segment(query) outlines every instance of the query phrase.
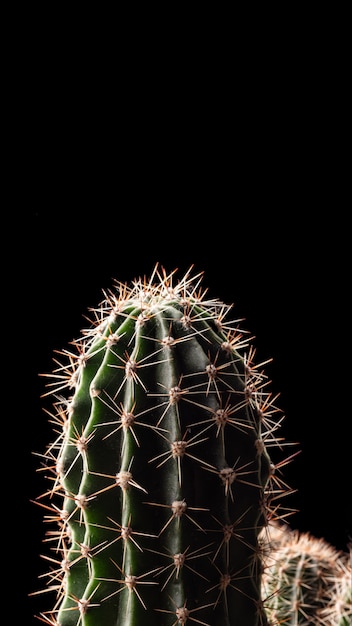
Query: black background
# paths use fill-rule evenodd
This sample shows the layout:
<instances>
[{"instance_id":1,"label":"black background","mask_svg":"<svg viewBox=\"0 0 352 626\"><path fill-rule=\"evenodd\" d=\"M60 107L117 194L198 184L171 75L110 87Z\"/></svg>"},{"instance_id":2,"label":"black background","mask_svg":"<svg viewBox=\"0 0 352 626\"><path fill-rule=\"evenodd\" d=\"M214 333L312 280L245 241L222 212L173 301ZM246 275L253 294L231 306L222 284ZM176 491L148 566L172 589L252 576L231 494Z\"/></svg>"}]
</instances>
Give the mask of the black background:
<instances>
[{"instance_id":1,"label":"black background","mask_svg":"<svg viewBox=\"0 0 352 626\"><path fill-rule=\"evenodd\" d=\"M4 338L10 343L11 367L5 361L2 368L14 387L7 399L6 427L11 433L6 450L11 466L10 518L3 537L14 545L11 561L12 579L20 581L18 612L24 608L28 625L34 614L49 607L47 596L26 597L43 585L37 578L47 567L40 558L44 533L41 509L30 502L45 489L34 452L42 452L53 437L44 409L50 403L41 397L45 380L38 375L53 370L53 350L67 348L86 324L87 307L97 305L114 278L124 282L151 272L157 261L169 271L179 267L179 276L193 264L194 272L205 271L203 283L211 296L235 305L234 312L255 338L258 360L274 359L267 368L273 391L281 394L278 403L286 416L282 431L288 441L298 441L301 453L285 471L285 478L296 491L289 504L298 510L290 520L293 527L324 538L340 549L346 549L352 530L349 493L351 433L349 333L350 260L350 174L345 156L346 138L346 105L343 37L337 41L314 29L314 39L300 22L298 30L267 38L248 59L249 44L235 53L226 38L217 57L208 38L180 60L178 43L165 60L159 48L149 45L147 59L141 53L127 66L108 41L99 56L91 38L75 49L73 35L34 38L18 58L8 97L10 137L4 170L7 193L3 225L3 289L6 299ZM12 541L13 530L19 530L20 541ZM111 53L116 62L104 63Z\"/></svg>"}]
</instances>

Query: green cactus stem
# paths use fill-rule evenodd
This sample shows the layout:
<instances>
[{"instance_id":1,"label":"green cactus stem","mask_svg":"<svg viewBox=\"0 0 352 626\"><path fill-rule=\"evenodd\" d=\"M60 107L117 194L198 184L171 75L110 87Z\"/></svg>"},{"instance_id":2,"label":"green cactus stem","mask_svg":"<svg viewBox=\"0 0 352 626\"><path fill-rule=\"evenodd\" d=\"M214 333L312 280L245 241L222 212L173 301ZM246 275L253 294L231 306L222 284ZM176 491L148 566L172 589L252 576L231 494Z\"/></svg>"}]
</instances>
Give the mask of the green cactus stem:
<instances>
[{"instance_id":1,"label":"green cactus stem","mask_svg":"<svg viewBox=\"0 0 352 626\"><path fill-rule=\"evenodd\" d=\"M49 489L37 502L44 507L50 528L45 538L52 548L46 586L54 595L52 608L40 614L40 621L53 626L172 626L192 623L207 626L256 626L267 624L261 596L262 563L258 535L269 519L287 515L278 502L288 490L273 461L277 450L281 458L282 440L275 437L283 419L262 364L254 364L255 351L251 339L229 315L233 307L207 297L201 287L202 273L192 276L192 267L178 282L157 264L150 279L139 278L130 285L116 282L97 308L91 310L91 326L60 355L53 373L49 375L46 395L54 396L54 408L51 414L56 438L42 456L42 465L49 477Z\"/></svg>"}]
</instances>

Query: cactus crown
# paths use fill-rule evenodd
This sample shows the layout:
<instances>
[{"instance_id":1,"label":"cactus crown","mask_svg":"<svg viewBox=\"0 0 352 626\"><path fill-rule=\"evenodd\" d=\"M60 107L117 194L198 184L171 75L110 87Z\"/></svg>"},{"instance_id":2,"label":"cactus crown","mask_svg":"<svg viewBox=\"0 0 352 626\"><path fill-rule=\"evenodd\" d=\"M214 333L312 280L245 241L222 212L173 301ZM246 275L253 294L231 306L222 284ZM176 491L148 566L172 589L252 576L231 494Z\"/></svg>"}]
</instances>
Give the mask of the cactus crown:
<instances>
[{"instance_id":1,"label":"cactus crown","mask_svg":"<svg viewBox=\"0 0 352 626\"><path fill-rule=\"evenodd\" d=\"M98 307L91 310L91 324L72 345L73 349L61 351L44 395L54 395L53 411L49 413L55 429L55 440L42 455L42 467L49 475L49 488L37 501L45 509L45 520L51 525L45 536L51 548L46 586L55 596L53 609L40 614L39 620L52 626L118 626L195 624L229 626L240 623L244 626L267 624L261 596L262 554L257 536L269 521L290 514L280 504L281 496L291 491L280 476L280 467L288 461L273 462L274 449L282 450L283 440L276 435L283 419L263 368L267 363L256 364L252 338L238 326L241 320L230 320L232 306L208 297L201 287L202 272L192 276L193 267L178 281L157 264L150 279L139 278L130 285L116 282Z\"/></svg>"}]
</instances>

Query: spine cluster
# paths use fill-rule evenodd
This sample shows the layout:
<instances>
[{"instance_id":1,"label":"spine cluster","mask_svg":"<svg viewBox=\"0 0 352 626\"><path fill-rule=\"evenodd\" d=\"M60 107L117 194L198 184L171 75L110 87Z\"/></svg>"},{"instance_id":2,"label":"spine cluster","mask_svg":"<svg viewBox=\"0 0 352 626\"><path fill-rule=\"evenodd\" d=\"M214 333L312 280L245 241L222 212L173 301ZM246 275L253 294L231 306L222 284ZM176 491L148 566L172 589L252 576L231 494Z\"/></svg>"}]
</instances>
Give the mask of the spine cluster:
<instances>
[{"instance_id":1,"label":"spine cluster","mask_svg":"<svg viewBox=\"0 0 352 626\"><path fill-rule=\"evenodd\" d=\"M283 439L276 436L283 417L270 390L270 383L264 371L265 363L255 364L255 352L250 336L239 328L239 320L230 320L231 306L209 298L201 288L202 274L191 276L191 270L175 284L174 275L156 266L150 279L136 279L131 285L116 283L97 308L92 309L90 327L82 331L82 336L55 357L55 370L49 375L46 394L53 396L53 408L49 413L56 437L41 456L41 469L49 479L47 491L36 500L45 511L48 572L43 576L54 598L52 608L40 614L39 620L52 626L170 626L192 623L208 626L253 626L267 623L261 592L263 550L257 536L271 521L287 515L289 509L281 508L280 499L290 490L280 476L280 468L290 459L282 459Z\"/></svg>"}]
</instances>

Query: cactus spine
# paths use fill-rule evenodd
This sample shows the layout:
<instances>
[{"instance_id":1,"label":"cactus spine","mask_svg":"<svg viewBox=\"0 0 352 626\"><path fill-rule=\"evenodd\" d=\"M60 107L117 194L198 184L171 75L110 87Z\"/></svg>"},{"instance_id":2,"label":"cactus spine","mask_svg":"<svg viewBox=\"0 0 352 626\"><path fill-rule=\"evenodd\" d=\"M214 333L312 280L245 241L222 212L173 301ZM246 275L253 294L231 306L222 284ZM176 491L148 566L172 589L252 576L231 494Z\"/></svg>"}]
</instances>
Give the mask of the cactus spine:
<instances>
[{"instance_id":1,"label":"cactus spine","mask_svg":"<svg viewBox=\"0 0 352 626\"><path fill-rule=\"evenodd\" d=\"M275 436L283 418L268 387L270 383L261 364L254 364L255 351L250 338L228 317L232 307L216 299L206 299L206 292L201 289L202 274L191 275L192 267L178 282L157 265L150 279L136 279L131 285L116 283L93 313L92 325L73 343L74 349L61 352L66 364L59 363L49 378L48 393L54 395L54 410L51 415L57 437L42 456L43 467L49 473L50 489L37 501L45 508L47 521L56 523L46 534L53 550L46 584L55 595L53 609L42 613L39 620L53 626L164 626L193 623L208 626L252 626L267 624L261 597L262 562L258 534L270 518L281 516L278 500L288 489L275 473L275 466L267 452L282 446Z\"/></svg>"}]
</instances>

